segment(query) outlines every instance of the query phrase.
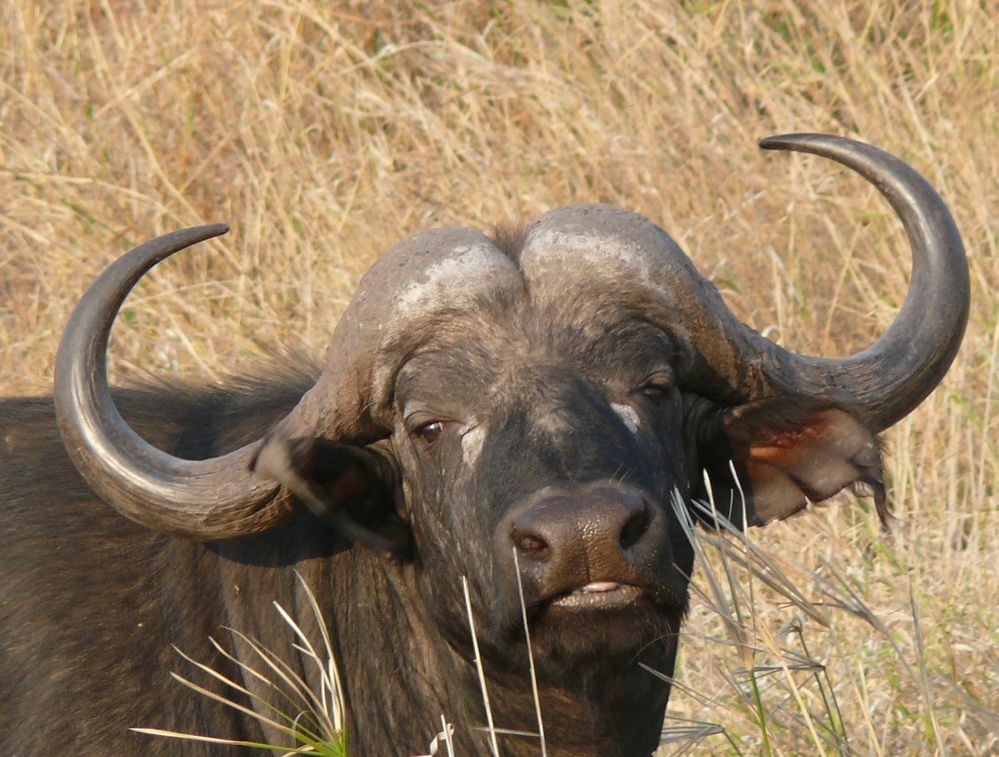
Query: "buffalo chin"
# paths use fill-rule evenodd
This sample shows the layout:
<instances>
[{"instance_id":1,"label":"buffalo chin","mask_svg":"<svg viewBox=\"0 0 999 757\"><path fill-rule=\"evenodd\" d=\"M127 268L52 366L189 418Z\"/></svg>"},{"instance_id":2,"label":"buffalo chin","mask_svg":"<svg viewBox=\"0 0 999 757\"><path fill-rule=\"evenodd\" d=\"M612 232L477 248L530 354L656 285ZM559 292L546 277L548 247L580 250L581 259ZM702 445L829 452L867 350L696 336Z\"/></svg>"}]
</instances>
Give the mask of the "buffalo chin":
<instances>
[{"instance_id":1,"label":"buffalo chin","mask_svg":"<svg viewBox=\"0 0 999 757\"><path fill-rule=\"evenodd\" d=\"M654 661L673 651L684 608L659 609L647 596L640 596L623 605L612 607L578 605L565 606L550 602L538 611L531 622L531 644L536 666L542 671L550 667L564 676L567 665L590 669L606 666L618 667L643 659L654 665Z\"/></svg>"}]
</instances>

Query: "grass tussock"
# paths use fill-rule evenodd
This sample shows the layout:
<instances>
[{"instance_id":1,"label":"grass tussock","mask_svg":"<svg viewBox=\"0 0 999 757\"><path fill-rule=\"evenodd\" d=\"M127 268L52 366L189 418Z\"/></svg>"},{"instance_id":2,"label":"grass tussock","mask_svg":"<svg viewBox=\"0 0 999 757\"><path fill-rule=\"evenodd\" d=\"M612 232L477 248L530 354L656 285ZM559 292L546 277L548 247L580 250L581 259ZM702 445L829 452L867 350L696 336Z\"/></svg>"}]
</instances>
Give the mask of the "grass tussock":
<instances>
[{"instance_id":1,"label":"grass tussock","mask_svg":"<svg viewBox=\"0 0 999 757\"><path fill-rule=\"evenodd\" d=\"M256 683L257 693L219 671L192 658L175 648L179 656L194 669L213 679L223 693L210 690L175 672L171 673L175 680L198 694L220 702L280 734L294 746L226 739L206 734L187 733L139 726L132 730L146 735L227 746L245 747L283 755L307 754L319 757L347 757L347 741L343 689L326 621L311 589L296 570L296 576L307 598L315 625L320 631L321 639L314 642L287 611L275 601L273 606L293 638L290 651L300 653L308 664L316 668L319 690L306 682L282 653L267 647L237 629L228 629L239 649L231 653L214 639L209 640L217 651L238 668L242 681Z\"/></svg>"},{"instance_id":2,"label":"grass tussock","mask_svg":"<svg viewBox=\"0 0 999 757\"><path fill-rule=\"evenodd\" d=\"M835 132L878 144L914 163L949 201L969 251L974 300L965 345L942 386L916 412L885 434L896 525L890 537L880 535L875 513L848 500L740 539L702 532L696 602L685 635L670 714L675 727L722 730L676 749L885 754L996 752L999 674L999 456L997 427L999 330L999 29L993 3L958 0L919 3L771 0L716 2L464 2L437 5L275 0L258 3L5 0L0 6L0 381L3 393L48 391L57 336L84 284L131 243L180 226L225 219L234 232L164 264L129 298L113 338L113 369L120 378L151 372L211 378L268 354L277 343L320 351L361 272L393 241L428 224L461 223L483 228L569 202L605 200L645 212L673 233L740 316L784 345L813 353L843 355L865 345L891 321L906 292L908 264L904 238L887 205L860 180L816 158L758 153L756 138L793 129Z\"/></svg>"}]
</instances>

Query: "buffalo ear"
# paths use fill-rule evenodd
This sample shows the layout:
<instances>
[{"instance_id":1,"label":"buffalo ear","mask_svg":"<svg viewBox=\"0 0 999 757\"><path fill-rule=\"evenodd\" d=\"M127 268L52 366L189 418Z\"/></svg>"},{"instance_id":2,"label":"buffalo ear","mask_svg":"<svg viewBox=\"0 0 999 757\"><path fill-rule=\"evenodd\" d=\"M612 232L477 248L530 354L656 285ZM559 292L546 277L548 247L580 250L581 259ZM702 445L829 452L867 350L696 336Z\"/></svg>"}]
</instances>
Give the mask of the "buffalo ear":
<instances>
[{"instance_id":1,"label":"buffalo ear","mask_svg":"<svg viewBox=\"0 0 999 757\"><path fill-rule=\"evenodd\" d=\"M384 455L371 449L314 438L286 439L276 434L266 438L251 463L251 467L257 474L278 482L292 493L314 515L331 525L345 538L374 550L387 552L395 558L408 557L411 551L411 532L395 511L394 468Z\"/></svg>"},{"instance_id":2,"label":"buffalo ear","mask_svg":"<svg viewBox=\"0 0 999 757\"><path fill-rule=\"evenodd\" d=\"M803 509L807 502L821 502L850 485L856 491L868 487L872 490L879 518L885 526L889 517L880 451L876 436L846 411L807 399L778 397L747 404L725 412L716 420L708 442L700 451L701 462L711 481L716 508L736 524L742 521L742 497L739 484L746 496L746 519L750 525L760 525L775 519L784 519ZM738 485L732 478L732 466L739 477Z\"/></svg>"}]
</instances>

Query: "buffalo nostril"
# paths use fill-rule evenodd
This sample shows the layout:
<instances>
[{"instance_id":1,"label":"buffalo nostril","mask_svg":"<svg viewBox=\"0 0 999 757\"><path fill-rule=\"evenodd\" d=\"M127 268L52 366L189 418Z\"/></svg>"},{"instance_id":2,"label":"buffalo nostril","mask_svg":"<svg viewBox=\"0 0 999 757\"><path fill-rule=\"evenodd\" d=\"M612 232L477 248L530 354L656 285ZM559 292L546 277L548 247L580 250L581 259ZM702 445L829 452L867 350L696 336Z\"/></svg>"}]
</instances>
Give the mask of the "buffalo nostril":
<instances>
[{"instance_id":1,"label":"buffalo nostril","mask_svg":"<svg viewBox=\"0 0 999 757\"><path fill-rule=\"evenodd\" d=\"M626 550L638 542L646 532L649 524L649 518L644 508L639 512L633 514L624 525L620 532L619 539L620 545L622 550Z\"/></svg>"}]
</instances>

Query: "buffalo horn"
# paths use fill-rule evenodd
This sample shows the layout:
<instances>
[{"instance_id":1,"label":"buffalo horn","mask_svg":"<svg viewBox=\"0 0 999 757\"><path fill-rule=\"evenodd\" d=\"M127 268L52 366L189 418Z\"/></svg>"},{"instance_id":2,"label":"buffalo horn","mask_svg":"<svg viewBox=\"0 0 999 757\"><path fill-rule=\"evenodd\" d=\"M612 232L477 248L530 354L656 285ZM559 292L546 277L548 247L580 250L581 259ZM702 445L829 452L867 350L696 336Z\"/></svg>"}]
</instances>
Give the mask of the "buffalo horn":
<instances>
[{"instance_id":1,"label":"buffalo horn","mask_svg":"<svg viewBox=\"0 0 999 757\"><path fill-rule=\"evenodd\" d=\"M155 530L207 540L222 539L265 531L285 519L292 508L286 498L277 497L278 484L259 479L250 472L249 464L259 445L259 441L219 457L197 461L178 459L150 445L128 426L115 407L107 382L106 353L111 325L125 297L146 271L167 257L194 244L227 233L227 225L217 224L186 229L154 238L137 247L109 266L85 293L71 315L58 349L55 372L55 405L64 442L77 468L98 494L128 518Z\"/></svg>"},{"instance_id":2,"label":"buffalo horn","mask_svg":"<svg viewBox=\"0 0 999 757\"><path fill-rule=\"evenodd\" d=\"M876 186L902 220L912 251L912 282L900 312L886 332L868 348L843 360L796 354L769 340L739 320L726 306L715 287L698 273L685 253L661 228L639 214L607 205L581 205L551 210L530 224L520 262L536 300L564 309L567 288L574 288L577 297L599 297L633 305L649 320L675 336L675 366L680 384L728 406L773 396L800 395L825 400L847 409L875 432L887 428L915 408L941 380L957 352L969 313L969 276L961 239L945 203L921 176L902 161L877 148L840 137L812 134L795 134L764 139L761 147L816 153L851 168Z\"/></svg>"},{"instance_id":3,"label":"buffalo horn","mask_svg":"<svg viewBox=\"0 0 999 757\"><path fill-rule=\"evenodd\" d=\"M888 330L868 348L844 360L762 351L773 359L764 367L773 382L786 392L818 397L833 397L851 409L875 431L889 427L912 411L940 382L955 357L967 323L970 299L968 267L961 239L947 206L925 179L903 161L875 147L844 138L817 134L795 134L766 138L759 143L762 148L813 153L845 165L873 184L890 204L902 222L911 247L912 263L911 283L901 309ZM753 332L757 341L765 341Z\"/></svg>"}]
</instances>

